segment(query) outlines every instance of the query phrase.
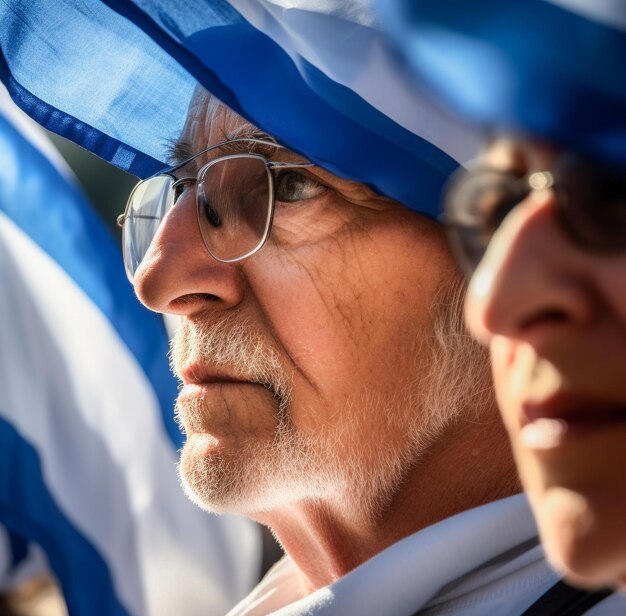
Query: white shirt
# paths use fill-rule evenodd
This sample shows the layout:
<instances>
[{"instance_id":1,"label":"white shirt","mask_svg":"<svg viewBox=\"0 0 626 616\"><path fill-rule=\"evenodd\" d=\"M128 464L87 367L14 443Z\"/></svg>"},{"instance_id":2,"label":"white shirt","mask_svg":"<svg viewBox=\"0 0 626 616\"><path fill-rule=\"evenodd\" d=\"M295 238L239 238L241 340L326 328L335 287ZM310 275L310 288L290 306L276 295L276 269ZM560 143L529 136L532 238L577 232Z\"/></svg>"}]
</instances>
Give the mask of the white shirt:
<instances>
[{"instance_id":1,"label":"white shirt","mask_svg":"<svg viewBox=\"0 0 626 616\"><path fill-rule=\"evenodd\" d=\"M306 596L298 570L288 556L281 559L247 598L234 608L227 616L262 616L269 613L278 616L305 615L309 616L357 614L361 616L409 616L420 610L427 616L459 615L468 616L482 616L486 614L518 616L558 581L559 577L546 563L542 549L537 543L537 530L525 496L520 494L461 513L424 529L391 546L334 583ZM626 596L616 593L586 613L590 616L614 616L626 614Z\"/></svg>"}]
</instances>

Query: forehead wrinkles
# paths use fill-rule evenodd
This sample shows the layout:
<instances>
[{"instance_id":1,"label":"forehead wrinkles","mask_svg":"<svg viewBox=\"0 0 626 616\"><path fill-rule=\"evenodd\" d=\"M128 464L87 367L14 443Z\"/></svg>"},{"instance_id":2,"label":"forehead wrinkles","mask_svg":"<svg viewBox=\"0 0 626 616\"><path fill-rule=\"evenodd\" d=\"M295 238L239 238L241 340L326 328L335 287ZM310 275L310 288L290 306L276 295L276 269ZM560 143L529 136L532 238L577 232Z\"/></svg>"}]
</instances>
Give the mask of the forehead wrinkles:
<instances>
[{"instance_id":1,"label":"forehead wrinkles","mask_svg":"<svg viewBox=\"0 0 626 616\"><path fill-rule=\"evenodd\" d=\"M242 118L223 104L223 103L200 87L198 87L191 101L185 126L181 137L181 141L190 143L195 153L212 145L224 141L239 138L259 138L273 140L273 138Z\"/></svg>"}]
</instances>

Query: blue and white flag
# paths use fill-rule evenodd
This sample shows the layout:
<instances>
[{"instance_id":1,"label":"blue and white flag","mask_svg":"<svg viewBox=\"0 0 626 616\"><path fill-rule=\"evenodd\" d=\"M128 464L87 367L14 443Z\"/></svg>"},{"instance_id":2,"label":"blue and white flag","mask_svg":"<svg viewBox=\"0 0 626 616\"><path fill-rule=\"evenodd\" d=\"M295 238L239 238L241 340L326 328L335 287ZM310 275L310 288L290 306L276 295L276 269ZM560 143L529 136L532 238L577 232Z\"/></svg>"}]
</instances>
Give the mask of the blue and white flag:
<instances>
[{"instance_id":1,"label":"blue and white flag","mask_svg":"<svg viewBox=\"0 0 626 616\"><path fill-rule=\"evenodd\" d=\"M367 183L378 190L431 217L438 214L440 188L457 165L474 154L479 139L448 118L402 78L371 13L368 0L199 0L189 3L172 0L68 0L60 4L54 0L5 0L0 6L0 76L18 104L44 126L75 141L118 166L145 177L164 165L167 144L180 135L196 79L226 104L289 147L339 175Z\"/></svg>"},{"instance_id":2,"label":"blue and white flag","mask_svg":"<svg viewBox=\"0 0 626 616\"><path fill-rule=\"evenodd\" d=\"M254 585L260 569L260 538L257 528L244 518L206 515L187 500L178 484L175 466L181 436L172 419L176 385L167 363L168 340L161 318L140 307L125 277L119 249L71 181L69 173L32 123L12 105L6 92L0 88L0 389L0 522L14 538L40 545L61 587L71 615L221 615Z\"/></svg>"}]
</instances>

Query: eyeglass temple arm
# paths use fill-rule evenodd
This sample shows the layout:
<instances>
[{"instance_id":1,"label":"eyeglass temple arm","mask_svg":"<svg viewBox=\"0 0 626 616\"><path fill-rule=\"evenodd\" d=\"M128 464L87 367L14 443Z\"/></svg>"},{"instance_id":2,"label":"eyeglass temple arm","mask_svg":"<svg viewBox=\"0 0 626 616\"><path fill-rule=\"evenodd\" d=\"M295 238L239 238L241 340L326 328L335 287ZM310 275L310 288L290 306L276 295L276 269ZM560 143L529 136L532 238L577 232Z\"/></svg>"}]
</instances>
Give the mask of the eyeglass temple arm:
<instances>
[{"instance_id":1,"label":"eyeglass temple arm","mask_svg":"<svg viewBox=\"0 0 626 616\"><path fill-rule=\"evenodd\" d=\"M124 222L131 216L126 214L122 214L117 217L116 222L119 227L123 227ZM131 217L141 219L147 219L160 220L160 216L142 215L136 214Z\"/></svg>"},{"instance_id":2,"label":"eyeglass temple arm","mask_svg":"<svg viewBox=\"0 0 626 616\"><path fill-rule=\"evenodd\" d=\"M268 167L273 168L299 168L316 166L315 163L308 162L306 163L297 163L283 162L267 161Z\"/></svg>"}]
</instances>

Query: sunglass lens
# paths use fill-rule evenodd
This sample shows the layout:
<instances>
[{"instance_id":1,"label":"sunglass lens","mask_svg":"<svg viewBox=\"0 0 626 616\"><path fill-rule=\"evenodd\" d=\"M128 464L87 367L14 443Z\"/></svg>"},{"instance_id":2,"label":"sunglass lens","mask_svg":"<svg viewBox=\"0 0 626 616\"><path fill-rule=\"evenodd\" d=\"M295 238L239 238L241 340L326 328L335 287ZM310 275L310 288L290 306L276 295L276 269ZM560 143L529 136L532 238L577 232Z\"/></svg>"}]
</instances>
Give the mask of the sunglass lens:
<instances>
[{"instance_id":1,"label":"sunglass lens","mask_svg":"<svg viewBox=\"0 0 626 616\"><path fill-rule=\"evenodd\" d=\"M446 192L445 201L445 221L448 226L451 245L463 270L470 275L481 260L492 236L512 209L529 194L529 186L514 173L481 167L468 172L464 171L453 178Z\"/></svg>"},{"instance_id":2,"label":"sunglass lens","mask_svg":"<svg viewBox=\"0 0 626 616\"><path fill-rule=\"evenodd\" d=\"M607 172L574 157L564 157L558 168L558 182L555 189L562 224L574 241L582 247L599 252L623 251L626 247L626 180L623 176Z\"/></svg>"}]
</instances>

